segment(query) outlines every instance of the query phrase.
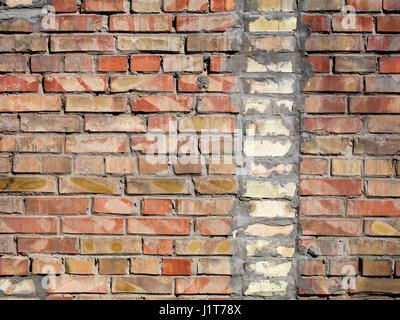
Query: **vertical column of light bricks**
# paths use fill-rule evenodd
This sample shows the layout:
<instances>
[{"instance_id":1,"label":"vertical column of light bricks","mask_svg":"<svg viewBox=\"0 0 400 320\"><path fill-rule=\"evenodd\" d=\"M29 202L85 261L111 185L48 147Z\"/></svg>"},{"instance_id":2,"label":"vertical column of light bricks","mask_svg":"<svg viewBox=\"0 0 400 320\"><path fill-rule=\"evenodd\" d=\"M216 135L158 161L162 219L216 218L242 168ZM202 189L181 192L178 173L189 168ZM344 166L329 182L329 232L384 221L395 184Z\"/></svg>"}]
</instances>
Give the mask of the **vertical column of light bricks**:
<instances>
[{"instance_id":1,"label":"vertical column of light bricks","mask_svg":"<svg viewBox=\"0 0 400 320\"><path fill-rule=\"evenodd\" d=\"M396 73L400 72L400 59L394 55L400 50L400 2L392 0L336 0L322 1L310 0L305 8L304 19L310 26L313 33L306 43L309 62L314 66L315 76L310 79L304 90L307 95L304 109L301 175L301 196L300 209L302 236L299 245L303 260L299 263L302 267L302 282L299 289L300 296L311 298L359 298L366 295L400 295L400 264L398 260L400 254L399 229L400 202L396 198L400 197L399 166L399 123L400 101L398 95L400 91L400 78ZM343 5L351 6L356 9L353 17L341 13Z\"/></svg>"},{"instance_id":2,"label":"vertical column of light bricks","mask_svg":"<svg viewBox=\"0 0 400 320\"><path fill-rule=\"evenodd\" d=\"M229 0L54 0L55 15L41 17L43 1L33 0L16 1L6 0L0 8L16 18L0 20L0 128L2 132L0 138L0 296L81 299L115 298L119 299L213 297L228 298L233 291L231 283L231 226L238 186L232 154L233 137L239 108L234 98L240 87L236 76L223 65L240 50L240 32L233 2ZM56 274L54 287L43 288L40 281L49 271ZM282 255L291 250L280 247Z\"/></svg>"},{"instance_id":3,"label":"vertical column of light bricks","mask_svg":"<svg viewBox=\"0 0 400 320\"><path fill-rule=\"evenodd\" d=\"M297 20L297 11L296 2L291 0L270 1L266 0L248 0L243 2L245 32L244 41L246 45L243 49L241 70L243 115L242 124L244 135L243 151L247 172L241 176L241 207L238 219L238 249L241 253L235 266L237 271L242 273L242 289L244 297L295 299L295 270L293 260L295 251L297 191L298 173L298 137L296 105L297 77L297 44L296 40Z\"/></svg>"}]
</instances>

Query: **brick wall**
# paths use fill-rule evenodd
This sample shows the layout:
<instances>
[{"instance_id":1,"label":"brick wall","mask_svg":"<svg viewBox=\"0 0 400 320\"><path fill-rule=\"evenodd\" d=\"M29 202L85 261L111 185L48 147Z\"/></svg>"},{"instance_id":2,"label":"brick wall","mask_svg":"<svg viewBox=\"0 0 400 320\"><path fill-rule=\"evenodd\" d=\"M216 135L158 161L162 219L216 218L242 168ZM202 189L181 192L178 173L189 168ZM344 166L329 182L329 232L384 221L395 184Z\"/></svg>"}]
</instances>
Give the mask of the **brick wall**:
<instances>
[{"instance_id":1,"label":"brick wall","mask_svg":"<svg viewBox=\"0 0 400 320\"><path fill-rule=\"evenodd\" d=\"M353 0L237 0L5 0L0 7L0 298L69 299L138 299L171 298L295 299L372 297L400 295L398 282L400 249L398 221L400 205L395 198L400 195L397 184L398 120L394 114L399 113L397 63L399 21L397 0ZM352 15L341 13L345 4L356 10Z\"/></svg>"},{"instance_id":2,"label":"brick wall","mask_svg":"<svg viewBox=\"0 0 400 320\"><path fill-rule=\"evenodd\" d=\"M356 9L351 18L341 12L343 4L341 0L323 1L310 0L304 8L304 20L310 24L312 32L305 45L309 61L313 65L315 74L308 82L304 90L306 97L302 122L302 153L300 189L301 197L299 213L301 221L302 236L299 241L299 249L303 257L300 264L302 279L299 289L299 295L309 297L328 297L340 299L374 297L387 294L395 295L400 293L399 266L400 242L395 238L399 236L399 221L395 218L400 214L399 207L400 184L397 178L399 171L397 154L399 150L399 97L399 59L395 55L399 49L398 42L400 38L399 1L387 0L347 0L346 4ZM342 284L347 274L349 283L349 290Z\"/></svg>"}]
</instances>

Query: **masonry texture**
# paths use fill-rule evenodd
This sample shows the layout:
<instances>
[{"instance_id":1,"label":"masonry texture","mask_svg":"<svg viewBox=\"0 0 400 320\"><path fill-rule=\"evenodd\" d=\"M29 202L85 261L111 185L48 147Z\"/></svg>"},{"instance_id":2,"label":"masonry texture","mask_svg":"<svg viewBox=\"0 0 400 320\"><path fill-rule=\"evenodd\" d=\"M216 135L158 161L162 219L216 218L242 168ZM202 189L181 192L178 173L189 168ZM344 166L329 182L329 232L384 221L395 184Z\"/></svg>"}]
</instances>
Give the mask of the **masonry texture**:
<instances>
[{"instance_id":1,"label":"masonry texture","mask_svg":"<svg viewBox=\"0 0 400 320\"><path fill-rule=\"evenodd\" d=\"M400 49L400 1L393 0L1 0L0 11L0 299L336 299L397 298L400 294L400 227L400 183L397 177L400 172L400 117L400 75L400 58L395 55Z\"/></svg>"}]
</instances>

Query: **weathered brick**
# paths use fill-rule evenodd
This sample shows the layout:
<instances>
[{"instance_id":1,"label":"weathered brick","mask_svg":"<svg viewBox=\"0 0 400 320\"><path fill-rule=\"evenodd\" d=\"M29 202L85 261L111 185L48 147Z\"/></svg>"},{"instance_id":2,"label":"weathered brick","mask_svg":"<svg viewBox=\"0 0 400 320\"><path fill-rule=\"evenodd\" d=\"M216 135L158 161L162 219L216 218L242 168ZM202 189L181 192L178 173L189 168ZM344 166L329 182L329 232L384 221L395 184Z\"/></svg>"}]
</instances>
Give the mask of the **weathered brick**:
<instances>
[{"instance_id":1,"label":"weathered brick","mask_svg":"<svg viewBox=\"0 0 400 320\"><path fill-rule=\"evenodd\" d=\"M143 32L159 32L172 31L172 15L137 15L114 15L110 17L110 31L120 31Z\"/></svg>"},{"instance_id":2,"label":"weathered brick","mask_svg":"<svg viewBox=\"0 0 400 320\"><path fill-rule=\"evenodd\" d=\"M29 214L40 215L69 214L73 215L78 214L86 214L89 207L89 198L59 198L26 198L26 213Z\"/></svg>"},{"instance_id":3,"label":"weathered brick","mask_svg":"<svg viewBox=\"0 0 400 320\"><path fill-rule=\"evenodd\" d=\"M107 277L99 276L73 276L63 275L55 278L55 287L50 287L47 291L51 293L107 293L108 291Z\"/></svg>"},{"instance_id":4,"label":"weathered brick","mask_svg":"<svg viewBox=\"0 0 400 320\"><path fill-rule=\"evenodd\" d=\"M360 236L361 232L361 222L355 220L333 219L302 219L301 222L302 231L303 235L336 236Z\"/></svg>"},{"instance_id":5,"label":"weathered brick","mask_svg":"<svg viewBox=\"0 0 400 320\"><path fill-rule=\"evenodd\" d=\"M116 258L102 258L100 259L99 260L99 274L105 275L110 274L115 274L120 275L127 274L128 272L128 259Z\"/></svg>"},{"instance_id":6,"label":"weathered brick","mask_svg":"<svg viewBox=\"0 0 400 320\"><path fill-rule=\"evenodd\" d=\"M175 243L175 250L177 255L231 255L231 240L223 240L211 239L201 238L203 239L198 239L176 240Z\"/></svg>"},{"instance_id":7,"label":"weathered brick","mask_svg":"<svg viewBox=\"0 0 400 320\"><path fill-rule=\"evenodd\" d=\"M57 258L56 258L34 257L32 261L32 273L35 274L47 274L51 273L56 274L61 274L62 260L63 259Z\"/></svg>"},{"instance_id":8,"label":"weathered brick","mask_svg":"<svg viewBox=\"0 0 400 320\"><path fill-rule=\"evenodd\" d=\"M124 5L124 1L122 0L84 0L82 6L82 10L85 12L118 12L125 11Z\"/></svg>"},{"instance_id":9,"label":"weathered brick","mask_svg":"<svg viewBox=\"0 0 400 320\"><path fill-rule=\"evenodd\" d=\"M127 232L130 234L163 235L188 235L190 232L190 226L189 219L177 218L129 218L127 221Z\"/></svg>"},{"instance_id":10,"label":"weathered brick","mask_svg":"<svg viewBox=\"0 0 400 320\"><path fill-rule=\"evenodd\" d=\"M150 37L146 35L118 35L117 40L117 48L122 51L153 51L170 52L174 52L178 53L182 51L184 46L183 39L178 35L153 35Z\"/></svg>"},{"instance_id":11,"label":"weathered brick","mask_svg":"<svg viewBox=\"0 0 400 320\"><path fill-rule=\"evenodd\" d=\"M57 233L57 220L54 218L50 218L16 217L2 217L0 220L0 233Z\"/></svg>"},{"instance_id":12,"label":"weathered brick","mask_svg":"<svg viewBox=\"0 0 400 320\"><path fill-rule=\"evenodd\" d=\"M0 55L0 72L26 72L28 68L27 63L28 63L28 59L27 57L22 55L8 54L3 54L5 55Z\"/></svg>"},{"instance_id":13,"label":"weathered brick","mask_svg":"<svg viewBox=\"0 0 400 320\"><path fill-rule=\"evenodd\" d=\"M98 135L86 136L76 135L78 136L71 136L67 137L66 142L66 153L90 153L92 152L97 153L122 153L127 151L127 142L125 136L102 136Z\"/></svg>"},{"instance_id":14,"label":"weathered brick","mask_svg":"<svg viewBox=\"0 0 400 320\"><path fill-rule=\"evenodd\" d=\"M0 35L0 52L45 52L47 49L47 38L45 35L35 34L31 34L27 35Z\"/></svg>"},{"instance_id":15,"label":"weathered brick","mask_svg":"<svg viewBox=\"0 0 400 320\"><path fill-rule=\"evenodd\" d=\"M24 257L14 257L10 258L6 257L2 257L1 259L0 257L0 275L3 276L11 275L16 276L24 276L28 275L29 271L29 259Z\"/></svg>"},{"instance_id":16,"label":"weathered brick","mask_svg":"<svg viewBox=\"0 0 400 320\"><path fill-rule=\"evenodd\" d=\"M64 71L67 72L94 72L95 68L95 64L94 57L89 55L79 54L81 55L72 54L70 55L65 56L64 63Z\"/></svg>"},{"instance_id":17,"label":"weathered brick","mask_svg":"<svg viewBox=\"0 0 400 320\"><path fill-rule=\"evenodd\" d=\"M160 259L156 258L138 257L140 258L131 258L130 261L130 272L134 274L143 274L158 275L160 272Z\"/></svg>"},{"instance_id":18,"label":"weathered brick","mask_svg":"<svg viewBox=\"0 0 400 320\"><path fill-rule=\"evenodd\" d=\"M117 237L109 238L101 238L97 237L95 238L92 237L88 238L81 238L80 242L81 254L140 254L142 251L142 242L140 238L134 237L125 237L121 238Z\"/></svg>"},{"instance_id":19,"label":"weathered brick","mask_svg":"<svg viewBox=\"0 0 400 320\"><path fill-rule=\"evenodd\" d=\"M300 179L300 191L301 195L362 195L362 187L360 179Z\"/></svg>"},{"instance_id":20,"label":"weathered brick","mask_svg":"<svg viewBox=\"0 0 400 320\"><path fill-rule=\"evenodd\" d=\"M47 92L105 92L107 85L107 79L105 76L93 75L82 75L78 76L74 75L49 75L44 77L44 90Z\"/></svg>"},{"instance_id":21,"label":"weathered brick","mask_svg":"<svg viewBox=\"0 0 400 320\"><path fill-rule=\"evenodd\" d=\"M68 274L94 274L95 262L93 258L67 258L65 261L65 272Z\"/></svg>"},{"instance_id":22,"label":"weathered brick","mask_svg":"<svg viewBox=\"0 0 400 320\"><path fill-rule=\"evenodd\" d=\"M60 193L63 194L81 193L85 194L89 193L102 194L120 194L120 179L116 178L96 178L74 177L61 177L59 182L60 184Z\"/></svg>"},{"instance_id":23,"label":"weathered brick","mask_svg":"<svg viewBox=\"0 0 400 320\"><path fill-rule=\"evenodd\" d=\"M76 238L64 238L58 237L54 238L46 237L18 237L17 242L18 252L39 253L74 253L78 253L78 246Z\"/></svg>"},{"instance_id":24,"label":"weathered brick","mask_svg":"<svg viewBox=\"0 0 400 320\"><path fill-rule=\"evenodd\" d=\"M300 215L311 216L343 216L345 211L344 201L335 199L300 199Z\"/></svg>"},{"instance_id":25,"label":"weathered brick","mask_svg":"<svg viewBox=\"0 0 400 320\"><path fill-rule=\"evenodd\" d=\"M146 126L143 118L135 116L122 116L85 116L85 130L92 132L146 132Z\"/></svg>"},{"instance_id":26,"label":"weathered brick","mask_svg":"<svg viewBox=\"0 0 400 320\"><path fill-rule=\"evenodd\" d=\"M143 91L166 92L171 92L174 90L174 86L173 77L169 75L134 75L130 76L111 77L111 92L125 92L134 90L135 91Z\"/></svg>"},{"instance_id":27,"label":"weathered brick","mask_svg":"<svg viewBox=\"0 0 400 320\"><path fill-rule=\"evenodd\" d=\"M44 116L38 115L31 115L29 116L21 116L21 131L30 132L78 132L82 130L81 121L80 117L76 116L60 116L48 115Z\"/></svg>"},{"instance_id":28,"label":"weathered brick","mask_svg":"<svg viewBox=\"0 0 400 320\"><path fill-rule=\"evenodd\" d=\"M178 294L230 294L233 290L231 286L231 277L192 277L190 278L177 278L175 292Z\"/></svg>"},{"instance_id":29,"label":"weathered brick","mask_svg":"<svg viewBox=\"0 0 400 320\"><path fill-rule=\"evenodd\" d=\"M94 211L99 213L122 214L126 214L128 215L133 213L137 204L133 200L121 198L102 197L100 198L94 198Z\"/></svg>"},{"instance_id":30,"label":"weathered brick","mask_svg":"<svg viewBox=\"0 0 400 320\"><path fill-rule=\"evenodd\" d=\"M171 294L173 289L173 278L169 277L164 277L160 276L156 277L146 276L133 276L129 277L112 277L112 287L111 289L113 293L132 292L136 293L167 294Z\"/></svg>"},{"instance_id":31,"label":"weathered brick","mask_svg":"<svg viewBox=\"0 0 400 320\"><path fill-rule=\"evenodd\" d=\"M71 52L110 51L114 51L114 39L112 35L52 35L50 39L50 48L51 52Z\"/></svg>"},{"instance_id":32,"label":"weathered brick","mask_svg":"<svg viewBox=\"0 0 400 320\"><path fill-rule=\"evenodd\" d=\"M126 112L127 108L127 96L66 96L66 112L93 112L97 113L106 112Z\"/></svg>"},{"instance_id":33,"label":"weathered brick","mask_svg":"<svg viewBox=\"0 0 400 320\"><path fill-rule=\"evenodd\" d=\"M56 12L76 12L77 10L77 1L75 0L53 0L53 6Z\"/></svg>"}]
</instances>

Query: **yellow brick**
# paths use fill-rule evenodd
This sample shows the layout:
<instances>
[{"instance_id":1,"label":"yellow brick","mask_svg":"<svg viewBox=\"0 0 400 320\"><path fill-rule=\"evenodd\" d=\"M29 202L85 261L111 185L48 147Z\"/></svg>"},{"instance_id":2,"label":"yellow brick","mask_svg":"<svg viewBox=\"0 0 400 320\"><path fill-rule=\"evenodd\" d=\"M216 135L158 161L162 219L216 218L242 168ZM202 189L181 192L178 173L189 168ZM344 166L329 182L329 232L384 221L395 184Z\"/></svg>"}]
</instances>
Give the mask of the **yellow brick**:
<instances>
[{"instance_id":1,"label":"yellow brick","mask_svg":"<svg viewBox=\"0 0 400 320\"><path fill-rule=\"evenodd\" d=\"M361 160L347 159L333 159L332 162L332 173L333 175L344 176L354 176L361 175L361 170L362 164Z\"/></svg>"},{"instance_id":2,"label":"yellow brick","mask_svg":"<svg viewBox=\"0 0 400 320\"><path fill-rule=\"evenodd\" d=\"M249 23L249 28L250 32L265 32L269 31L276 32L286 32L295 31L297 27L297 19L296 17L292 17L287 19L273 20L268 20L264 17L259 17L258 19Z\"/></svg>"},{"instance_id":3,"label":"yellow brick","mask_svg":"<svg viewBox=\"0 0 400 320\"><path fill-rule=\"evenodd\" d=\"M381 160L367 159L365 162L365 174L368 176L387 176L392 175L393 169L393 165L392 160Z\"/></svg>"}]
</instances>

